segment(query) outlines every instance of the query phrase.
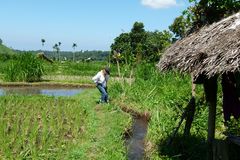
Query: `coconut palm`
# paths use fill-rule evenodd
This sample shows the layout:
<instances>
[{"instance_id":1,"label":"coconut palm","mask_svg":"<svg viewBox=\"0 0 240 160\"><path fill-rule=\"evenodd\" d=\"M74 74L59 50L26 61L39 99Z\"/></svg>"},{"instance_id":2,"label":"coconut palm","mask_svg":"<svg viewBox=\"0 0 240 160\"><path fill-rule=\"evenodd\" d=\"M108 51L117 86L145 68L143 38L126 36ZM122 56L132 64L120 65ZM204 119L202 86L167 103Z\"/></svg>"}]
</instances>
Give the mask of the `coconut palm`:
<instances>
[{"instance_id":1,"label":"coconut palm","mask_svg":"<svg viewBox=\"0 0 240 160\"><path fill-rule=\"evenodd\" d=\"M77 44L75 43L73 43L72 47L74 51L73 52L73 63L75 60L75 49L77 46Z\"/></svg>"},{"instance_id":2,"label":"coconut palm","mask_svg":"<svg viewBox=\"0 0 240 160\"><path fill-rule=\"evenodd\" d=\"M58 42L57 52L58 54L58 59L60 62L60 47L62 43L60 42Z\"/></svg>"},{"instance_id":3,"label":"coconut palm","mask_svg":"<svg viewBox=\"0 0 240 160\"><path fill-rule=\"evenodd\" d=\"M60 51L59 46L57 43L53 46L54 51L55 49L58 55L59 55L59 49ZM54 57L56 58L55 55Z\"/></svg>"},{"instance_id":4,"label":"coconut palm","mask_svg":"<svg viewBox=\"0 0 240 160\"><path fill-rule=\"evenodd\" d=\"M46 39L41 39L42 46L44 46L45 40Z\"/></svg>"}]
</instances>

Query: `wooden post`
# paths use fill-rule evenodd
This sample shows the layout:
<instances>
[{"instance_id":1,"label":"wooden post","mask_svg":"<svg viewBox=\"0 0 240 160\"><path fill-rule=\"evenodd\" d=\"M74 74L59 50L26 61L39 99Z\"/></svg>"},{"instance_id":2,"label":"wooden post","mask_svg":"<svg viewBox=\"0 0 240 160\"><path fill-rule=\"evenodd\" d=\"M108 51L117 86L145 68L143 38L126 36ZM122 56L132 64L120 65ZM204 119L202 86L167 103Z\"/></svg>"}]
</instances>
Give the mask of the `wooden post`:
<instances>
[{"instance_id":1,"label":"wooden post","mask_svg":"<svg viewBox=\"0 0 240 160\"><path fill-rule=\"evenodd\" d=\"M195 110L196 106L195 101L196 91L195 93L196 86L197 85L193 83L193 75L192 78L192 97L190 101L188 106L190 107L185 109L187 109L186 120L184 131L184 136L188 136L190 135L190 131L192 123L194 118Z\"/></svg>"},{"instance_id":2,"label":"wooden post","mask_svg":"<svg viewBox=\"0 0 240 160\"><path fill-rule=\"evenodd\" d=\"M217 94L217 77L212 77L212 78L205 80L204 85L204 89L206 97L206 101L209 109L208 120L208 135L207 139L208 147L208 160L213 160L213 143L215 135L215 128L216 112Z\"/></svg>"}]
</instances>

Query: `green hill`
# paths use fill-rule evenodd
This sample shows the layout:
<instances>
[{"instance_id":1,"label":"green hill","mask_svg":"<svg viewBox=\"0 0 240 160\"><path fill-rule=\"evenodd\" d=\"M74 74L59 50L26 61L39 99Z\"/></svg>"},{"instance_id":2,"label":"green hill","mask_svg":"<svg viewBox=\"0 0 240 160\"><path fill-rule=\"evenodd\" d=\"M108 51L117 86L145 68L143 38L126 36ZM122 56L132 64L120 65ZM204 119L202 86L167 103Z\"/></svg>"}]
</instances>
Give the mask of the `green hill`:
<instances>
[{"instance_id":1,"label":"green hill","mask_svg":"<svg viewBox=\"0 0 240 160\"><path fill-rule=\"evenodd\" d=\"M15 53L13 50L1 44L0 45L0 54L10 54L10 55Z\"/></svg>"}]
</instances>

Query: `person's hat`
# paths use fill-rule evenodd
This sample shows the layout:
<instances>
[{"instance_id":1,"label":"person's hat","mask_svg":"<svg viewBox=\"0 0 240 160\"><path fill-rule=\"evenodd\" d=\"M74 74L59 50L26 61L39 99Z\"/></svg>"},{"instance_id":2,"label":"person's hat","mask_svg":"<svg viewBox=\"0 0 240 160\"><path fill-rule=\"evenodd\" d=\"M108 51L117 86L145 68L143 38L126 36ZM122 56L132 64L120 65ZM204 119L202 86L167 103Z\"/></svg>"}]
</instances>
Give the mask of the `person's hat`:
<instances>
[{"instance_id":1,"label":"person's hat","mask_svg":"<svg viewBox=\"0 0 240 160\"><path fill-rule=\"evenodd\" d=\"M104 69L109 76L110 74L110 68L109 67L105 67L105 69Z\"/></svg>"}]
</instances>

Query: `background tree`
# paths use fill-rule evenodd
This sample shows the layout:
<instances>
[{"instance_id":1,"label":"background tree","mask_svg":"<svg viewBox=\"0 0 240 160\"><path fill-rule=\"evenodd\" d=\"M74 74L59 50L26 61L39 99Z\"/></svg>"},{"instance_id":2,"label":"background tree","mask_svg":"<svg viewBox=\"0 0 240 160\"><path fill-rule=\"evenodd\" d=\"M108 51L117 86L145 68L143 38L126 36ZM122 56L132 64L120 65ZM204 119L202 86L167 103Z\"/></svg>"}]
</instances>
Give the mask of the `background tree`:
<instances>
[{"instance_id":1,"label":"background tree","mask_svg":"<svg viewBox=\"0 0 240 160\"><path fill-rule=\"evenodd\" d=\"M164 51L171 43L172 34L168 31L164 30L163 32L157 31L151 32L147 32L147 36L145 44L146 49L145 56L145 60L149 62L157 62Z\"/></svg>"},{"instance_id":2,"label":"background tree","mask_svg":"<svg viewBox=\"0 0 240 160\"><path fill-rule=\"evenodd\" d=\"M57 55L59 55L59 49L60 51L58 44L56 43L53 47L53 48L57 53ZM54 57L56 59L57 59L55 54ZM58 60L60 60L59 58ZM60 56L58 56L58 57L59 57Z\"/></svg>"},{"instance_id":3,"label":"background tree","mask_svg":"<svg viewBox=\"0 0 240 160\"><path fill-rule=\"evenodd\" d=\"M77 46L76 42L75 44L74 42L72 46L73 50L73 63L75 60L75 49Z\"/></svg>"},{"instance_id":4,"label":"background tree","mask_svg":"<svg viewBox=\"0 0 240 160\"><path fill-rule=\"evenodd\" d=\"M0 40L0 44L1 46L3 42L1 38Z\"/></svg>"},{"instance_id":5,"label":"background tree","mask_svg":"<svg viewBox=\"0 0 240 160\"><path fill-rule=\"evenodd\" d=\"M193 2L196 4L192 7L189 7L188 9L190 14L192 14L194 18L193 21L194 24L192 25L196 28L198 28L206 24L210 24L230 15L239 11L240 9L240 1L238 0L194 0L189 0L189 2Z\"/></svg>"},{"instance_id":6,"label":"background tree","mask_svg":"<svg viewBox=\"0 0 240 160\"><path fill-rule=\"evenodd\" d=\"M126 64L130 64L133 58L132 53L132 51L130 43L131 41L129 33L121 33L119 36L114 39L114 43L111 46L111 52L112 50L111 54L112 58L114 56L115 52L121 53L121 57L118 58L119 62L124 62ZM115 57L114 60L116 60Z\"/></svg>"},{"instance_id":7,"label":"background tree","mask_svg":"<svg viewBox=\"0 0 240 160\"><path fill-rule=\"evenodd\" d=\"M62 43L60 42L58 42L57 52L58 54L58 59L60 62L60 47Z\"/></svg>"},{"instance_id":8,"label":"background tree","mask_svg":"<svg viewBox=\"0 0 240 160\"><path fill-rule=\"evenodd\" d=\"M143 23L137 22L135 22L132 29L130 33L121 33L119 36L114 39L114 43L111 46L111 51L112 61L113 59L116 63L120 62L118 63L132 64L132 62L136 62L138 63L142 61L143 60L147 62L154 62L158 61L160 56L163 52L165 48L169 46L171 43L172 34L170 32L166 31L160 32L161 31L149 32L145 31ZM121 56L116 57L116 52L121 54Z\"/></svg>"},{"instance_id":9,"label":"background tree","mask_svg":"<svg viewBox=\"0 0 240 160\"><path fill-rule=\"evenodd\" d=\"M174 20L173 24L169 26L169 29L175 34L175 38L178 39L183 37L188 34L193 32L199 29L203 26L220 20L232 14L240 11L240 1L238 0L189 0L190 3L195 3L187 9L188 10L183 11L182 15L181 15Z\"/></svg>"},{"instance_id":10,"label":"background tree","mask_svg":"<svg viewBox=\"0 0 240 160\"><path fill-rule=\"evenodd\" d=\"M173 32L175 34L175 38L178 39L184 37L187 33L187 32L191 27L191 19L187 18L183 15L180 16L176 18L175 19L173 23L173 25L172 23L169 27L169 30Z\"/></svg>"},{"instance_id":11,"label":"background tree","mask_svg":"<svg viewBox=\"0 0 240 160\"><path fill-rule=\"evenodd\" d=\"M144 55L144 44L146 40L146 33L144 28L144 24L141 22L135 22L132 29L131 28L130 37L130 43L132 48L132 52L135 57L137 58L136 61L139 62L143 59Z\"/></svg>"}]
</instances>

